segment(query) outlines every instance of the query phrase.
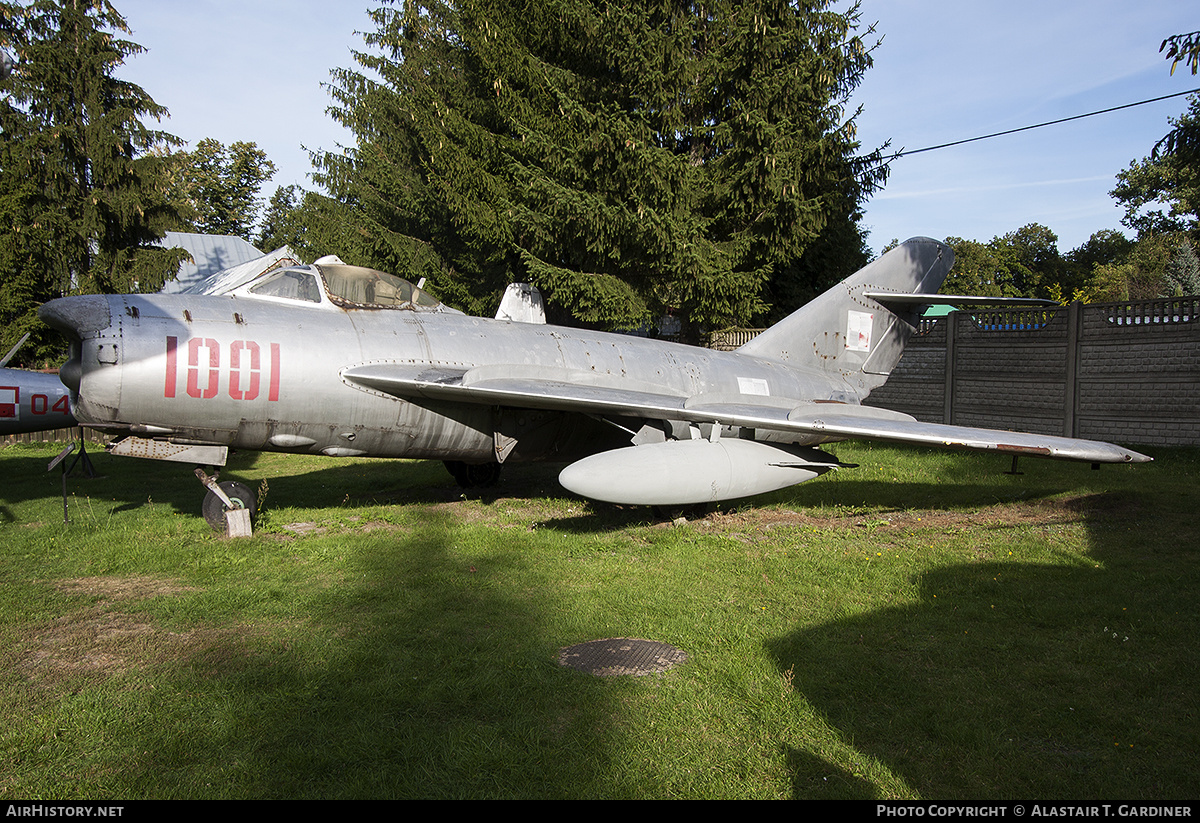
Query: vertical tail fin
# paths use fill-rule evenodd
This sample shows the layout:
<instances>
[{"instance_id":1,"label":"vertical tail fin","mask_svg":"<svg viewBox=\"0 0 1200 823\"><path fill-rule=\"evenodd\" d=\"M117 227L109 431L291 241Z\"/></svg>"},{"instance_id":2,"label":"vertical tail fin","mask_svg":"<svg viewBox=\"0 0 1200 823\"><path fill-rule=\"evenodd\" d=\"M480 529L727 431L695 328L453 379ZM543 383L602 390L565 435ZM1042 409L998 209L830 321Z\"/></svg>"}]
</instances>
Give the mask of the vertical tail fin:
<instances>
[{"instance_id":1,"label":"vertical tail fin","mask_svg":"<svg viewBox=\"0 0 1200 823\"><path fill-rule=\"evenodd\" d=\"M954 257L951 247L929 238L912 238L892 250L814 299L737 350L742 353L833 373L840 373L863 397L885 381L902 354L905 343L915 328L923 307L890 310L864 293L935 294L953 265Z\"/></svg>"}]
</instances>

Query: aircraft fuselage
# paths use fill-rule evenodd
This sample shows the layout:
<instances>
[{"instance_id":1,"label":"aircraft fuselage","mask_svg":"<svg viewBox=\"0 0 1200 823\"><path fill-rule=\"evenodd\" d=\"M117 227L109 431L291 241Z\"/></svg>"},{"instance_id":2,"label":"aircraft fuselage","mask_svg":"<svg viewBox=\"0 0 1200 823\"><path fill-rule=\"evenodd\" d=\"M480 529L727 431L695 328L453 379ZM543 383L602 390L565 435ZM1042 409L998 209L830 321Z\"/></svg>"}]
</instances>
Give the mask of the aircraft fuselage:
<instances>
[{"instance_id":1,"label":"aircraft fuselage","mask_svg":"<svg viewBox=\"0 0 1200 823\"><path fill-rule=\"evenodd\" d=\"M493 462L505 442L513 443L501 460L569 459L629 443L629 434L584 414L402 399L344 379L343 371L364 365L393 364L459 371L501 362L506 369L560 370L564 381L705 398L803 398L858 403L858 394L838 376L806 372L779 362L629 336L432 312L314 307L227 296L116 295L74 299L60 310L48 303L48 312L61 311L79 335L62 377L72 391L74 412L79 421L112 432L243 449ZM789 442L817 442L818 438L790 438Z\"/></svg>"}]
</instances>

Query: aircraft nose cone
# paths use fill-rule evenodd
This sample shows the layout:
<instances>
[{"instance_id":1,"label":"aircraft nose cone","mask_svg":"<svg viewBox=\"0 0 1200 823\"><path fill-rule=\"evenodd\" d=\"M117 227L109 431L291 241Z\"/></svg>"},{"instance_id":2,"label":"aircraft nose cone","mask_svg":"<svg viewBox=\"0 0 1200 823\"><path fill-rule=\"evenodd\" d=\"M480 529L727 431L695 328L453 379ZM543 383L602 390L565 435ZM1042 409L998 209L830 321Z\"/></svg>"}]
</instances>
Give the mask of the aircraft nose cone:
<instances>
[{"instance_id":1,"label":"aircraft nose cone","mask_svg":"<svg viewBox=\"0 0 1200 823\"><path fill-rule=\"evenodd\" d=\"M110 326L112 321L108 298L98 295L83 295L60 298L50 301L39 308L38 315L48 325L76 339L87 337Z\"/></svg>"}]
</instances>

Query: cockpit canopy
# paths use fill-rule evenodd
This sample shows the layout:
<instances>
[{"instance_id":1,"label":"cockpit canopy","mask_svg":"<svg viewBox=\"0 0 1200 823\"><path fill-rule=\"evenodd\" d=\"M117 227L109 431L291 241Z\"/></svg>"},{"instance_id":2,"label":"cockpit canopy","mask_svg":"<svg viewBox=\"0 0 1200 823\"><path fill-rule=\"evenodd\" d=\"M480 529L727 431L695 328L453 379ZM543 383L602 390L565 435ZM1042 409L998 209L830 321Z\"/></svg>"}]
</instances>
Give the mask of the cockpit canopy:
<instances>
[{"instance_id":1,"label":"cockpit canopy","mask_svg":"<svg viewBox=\"0 0 1200 823\"><path fill-rule=\"evenodd\" d=\"M446 306L414 284L400 277L368 268L348 265L341 262L319 262L312 265L290 265L236 278L212 278L187 291L194 293L217 294L231 294L275 300L295 301L315 305L331 305L351 309L392 309L460 313Z\"/></svg>"},{"instance_id":2,"label":"cockpit canopy","mask_svg":"<svg viewBox=\"0 0 1200 823\"><path fill-rule=\"evenodd\" d=\"M443 306L440 302L410 282L394 275L366 268L340 264L314 266L324 279L330 297L333 302L349 307L372 308L379 307L436 310Z\"/></svg>"}]
</instances>

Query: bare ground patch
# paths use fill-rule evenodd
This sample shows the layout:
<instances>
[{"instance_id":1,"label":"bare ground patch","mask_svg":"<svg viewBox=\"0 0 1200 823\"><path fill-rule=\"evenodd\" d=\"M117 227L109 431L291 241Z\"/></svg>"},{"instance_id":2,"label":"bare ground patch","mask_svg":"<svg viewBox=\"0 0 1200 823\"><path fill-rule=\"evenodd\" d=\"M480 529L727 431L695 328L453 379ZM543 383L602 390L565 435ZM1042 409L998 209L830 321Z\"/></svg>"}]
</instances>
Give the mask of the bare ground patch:
<instances>
[{"instance_id":1,"label":"bare ground patch","mask_svg":"<svg viewBox=\"0 0 1200 823\"><path fill-rule=\"evenodd\" d=\"M1007 527L1035 525L1058 525L1133 516L1137 509L1136 502L1128 496L1113 493L1042 499L1000 504L964 511L942 510L905 510L872 512L850 511L809 512L780 509L759 509L726 513L711 513L702 520L695 521L695 526L713 531L748 528L766 530L778 527L808 527L822 529L866 528L873 529L933 529Z\"/></svg>"},{"instance_id":2,"label":"bare ground patch","mask_svg":"<svg viewBox=\"0 0 1200 823\"><path fill-rule=\"evenodd\" d=\"M31 682L49 689L68 688L79 681L121 676L165 662L181 660L208 661L228 657L231 640L245 633L241 627L198 628L182 632L168 630L155 624L151 617L122 610L122 604L156 597L173 596L193 589L171 580L145 576L129 577L93 577L56 581L54 587L68 594L92 598L91 602L48 621L30 625L24 633L25 641L17 652L16 668Z\"/></svg>"},{"instance_id":3,"label":"bare ground patch","mask_svg":"<svg viewBox=\"0 0 1200 823\"><path fill-rule=\"evenodd\" d=\"M457 524L489 524L497 528L535 528L576 518L605 517L605 512L617 511L616 520L626 524L644 519L653 528L667 528L683 524L707 533L725 533L738 540L744 530L765 532L777 528L920 530L931 529L1001 528L1035 525L1058 525L1087 522L1102 523L1115 517L1130 518L1139 510L1135 498L1126 494L1110 493L1024 500L965 510L892 510L884 509L865 511L858 507L808 509L748 508L675 518L650 515L650 507L607 507L583 501L547 501L536 498L500 497L484 501L462 497L427 503L427 512ZM353 517L346 520L290 523L281 527L283 539L330 532L410 531L413 527Z\"/></svg>"},{"instance_id":4,"label":"bare ground patch","mask_svg":"<svg viewBox=\"0 0 1200 823\"><path fill-rule=\"evenodd\" d=\"M69 594L96 596L108 600L146 599L159 596L171 596L181 592L196 590L192 587L182 586L174 581L148 576L133 576L131 577L91 577L57 581L53 584L59 590Z\"/></svg>"}]
</instances>

